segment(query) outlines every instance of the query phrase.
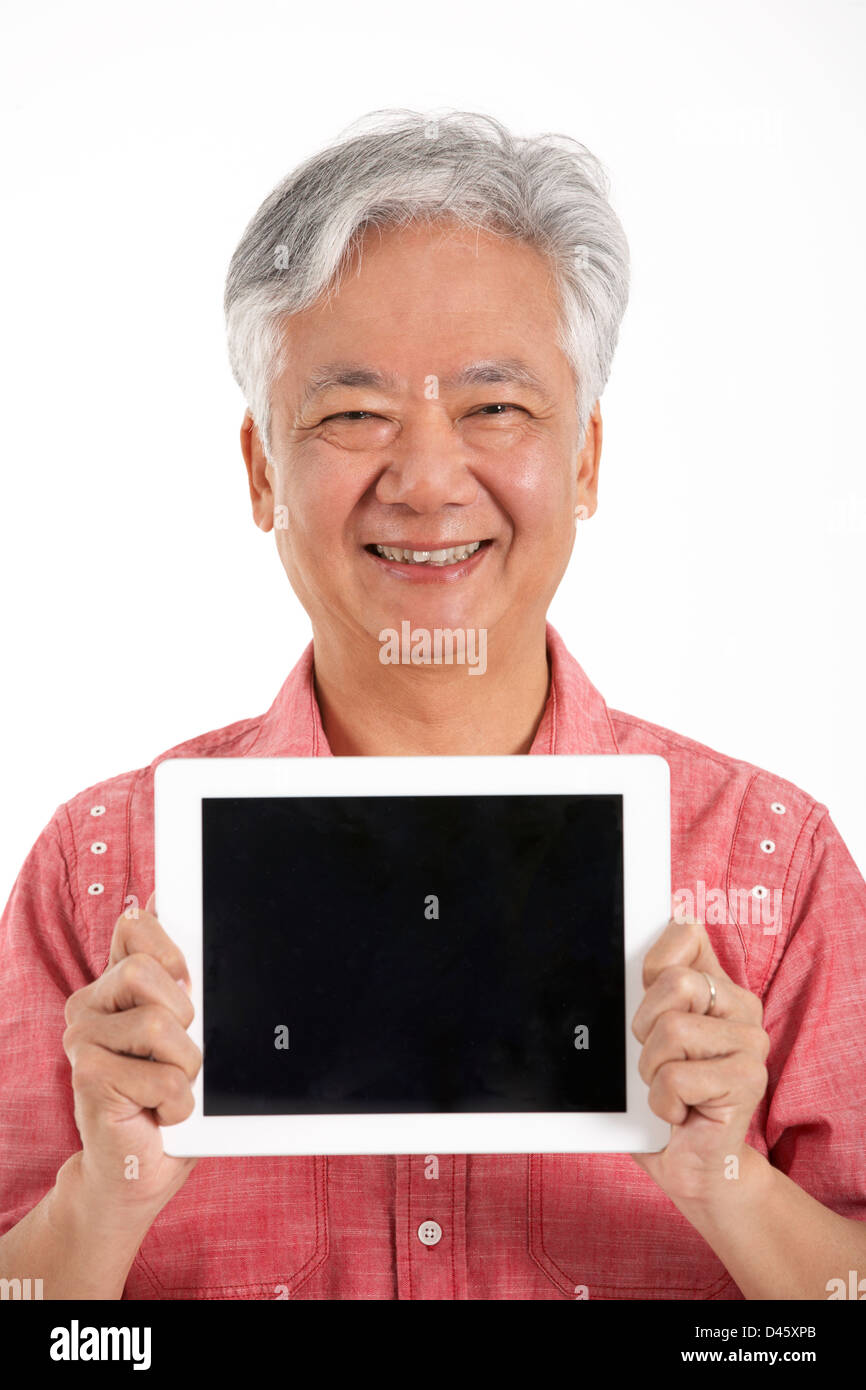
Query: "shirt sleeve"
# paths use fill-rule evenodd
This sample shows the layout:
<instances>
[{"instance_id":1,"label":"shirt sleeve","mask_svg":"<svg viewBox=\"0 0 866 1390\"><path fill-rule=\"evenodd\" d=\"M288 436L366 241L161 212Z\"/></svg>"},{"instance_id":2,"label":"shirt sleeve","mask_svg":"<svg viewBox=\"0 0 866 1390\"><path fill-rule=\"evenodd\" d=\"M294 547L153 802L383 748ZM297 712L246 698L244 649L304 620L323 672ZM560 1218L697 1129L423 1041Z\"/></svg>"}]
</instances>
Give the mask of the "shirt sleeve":
<instances>
[{"instance_id":1,"label":"shirt sleeve","mask_svg":"<svg viewBox=\"0 0 866 1390\"><path fill-rule=\"evenodd\" d=\"M53 1185L59 1167L82 1146L74 1118L70 1066L61 1042L66 1026L64 1012L67 996L93 980L84 948L84 929L76 913L64 843L65 808L60 806L33 846L18 876L0 922L0 1235L4 1234L29 1212Z\"/></svg>"},{"instance_id":2,"label":"shirt sleeve","mask_svg":"<svg viewBox=\"0 0 866 1390\"><path fill-rule=\"evenodd\" d=\"M863 1127L866 1120L866 884L828 813L815 826L795 897L789 939L764 1000L764 1026L771 1039L766 1136L771 1162L824 1205L846 1217L866 1221L866 1146Z\"/></svg>"}]
</instances>

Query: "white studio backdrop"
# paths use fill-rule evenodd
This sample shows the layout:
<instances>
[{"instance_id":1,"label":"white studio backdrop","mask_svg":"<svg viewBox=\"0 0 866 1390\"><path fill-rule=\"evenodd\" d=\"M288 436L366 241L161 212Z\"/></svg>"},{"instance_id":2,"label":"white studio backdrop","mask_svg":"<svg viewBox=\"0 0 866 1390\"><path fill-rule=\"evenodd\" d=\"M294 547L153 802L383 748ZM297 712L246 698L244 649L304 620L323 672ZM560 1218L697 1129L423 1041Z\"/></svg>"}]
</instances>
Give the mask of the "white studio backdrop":
<instances>
[{"instance_id":1,"label":"white studio backdrop","mask_svg":"<svg viewBox=\"0 0 866 1390\"><path fill-rule=\"evenodd\" d=\"M606 425L598 514L579 529L577 550L550 617L608 703L784 776L827 804L862 871L866 869L863 615L866 502L862 400L866 222L863 194L866 10L861 0L744 0L698 4L667 0L427 6L155 3L8 6L1 28L4 450L2 529L3 773L0 893L4 902L27 851L58 804L99 780L139 766L178 741L265 710L309 637L308 620L288 587L273 542L252 523L238 435L243 406L226 361L221 304L224 273L240 233L264 196L289 169L375 107L466 108L495 115L521 135L556 129L584 141L605 163L633 256L633 290L602 411Z\"/></svg>"}]
</instances>

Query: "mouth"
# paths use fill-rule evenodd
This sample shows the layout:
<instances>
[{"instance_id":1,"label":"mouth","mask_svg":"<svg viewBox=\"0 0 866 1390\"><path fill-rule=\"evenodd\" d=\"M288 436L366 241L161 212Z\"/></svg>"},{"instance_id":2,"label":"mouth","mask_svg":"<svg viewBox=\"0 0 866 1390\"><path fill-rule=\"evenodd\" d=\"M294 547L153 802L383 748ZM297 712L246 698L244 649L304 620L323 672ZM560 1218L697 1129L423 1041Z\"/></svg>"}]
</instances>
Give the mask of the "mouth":
<instances>
[{"instance_id":1,"label":"mouth","mask_svg":"<svg viewBox=\"0 0 866 1390\"><path fill-rule=\"evenodd\" d=\"M490 539L463 542L449 547L416 548L375 543L364 546L367 552L382 559L412 566L440 568L462 563L471 558L479 550L493 543Z\"/></svg>"}]
</instances>

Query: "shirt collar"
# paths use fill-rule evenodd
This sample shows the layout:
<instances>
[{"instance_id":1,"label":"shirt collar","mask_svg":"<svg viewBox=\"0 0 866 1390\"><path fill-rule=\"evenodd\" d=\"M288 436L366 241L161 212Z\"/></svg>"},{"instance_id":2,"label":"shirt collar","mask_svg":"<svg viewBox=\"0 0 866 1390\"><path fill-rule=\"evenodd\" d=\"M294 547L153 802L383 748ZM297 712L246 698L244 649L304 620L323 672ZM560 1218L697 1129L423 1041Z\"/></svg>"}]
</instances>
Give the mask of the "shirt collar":
<instances>
[{"instance_id":1,"label":"shirt collar","mask_svg":"<svg viewBox=\"0 0 866 1390\"><path fill-rule=\"evenodd\" d=\"M567 648L556 630L548 622L546 631L551 680L547 702L529 754L615 754L619 752L606 703ZM301 756L332 756L322 723L313 681L314 646L311 641L286 679L269 710L263 717L258 735L248 752L260 756L280 757Z\"/></svg>"}]
</instances>

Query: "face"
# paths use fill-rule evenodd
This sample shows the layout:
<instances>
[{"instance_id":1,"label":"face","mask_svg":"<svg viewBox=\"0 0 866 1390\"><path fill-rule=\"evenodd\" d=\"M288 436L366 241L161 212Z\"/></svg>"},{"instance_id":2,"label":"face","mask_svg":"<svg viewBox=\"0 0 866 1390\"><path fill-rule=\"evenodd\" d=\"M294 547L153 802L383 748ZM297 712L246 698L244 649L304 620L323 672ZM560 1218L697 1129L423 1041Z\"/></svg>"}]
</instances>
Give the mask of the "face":
<instances>
[{"instance_id":1,"label":"face","mask_svg":"<svg viewBox=\"0 0 866 1390\"><path fill-rule=\"evenodd\" d=\"M578 437L574 373L557 344L558 306L548 264L532 247L482 231L417 225L368 233L338 292L285 322L286 366L271 396L273 464L267 462L249 416L241 429L255 518L265 531L275 526L281 561L318 637L371 642L378 653L380 631L408 620L414 627L487 629L490 645L499 637L513 641L543 621L573 549L575 507L595 511L601 423L596 409L584 441Z\"/></svg>"}]
</instances>

